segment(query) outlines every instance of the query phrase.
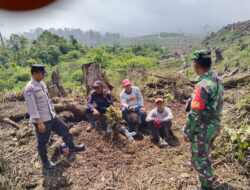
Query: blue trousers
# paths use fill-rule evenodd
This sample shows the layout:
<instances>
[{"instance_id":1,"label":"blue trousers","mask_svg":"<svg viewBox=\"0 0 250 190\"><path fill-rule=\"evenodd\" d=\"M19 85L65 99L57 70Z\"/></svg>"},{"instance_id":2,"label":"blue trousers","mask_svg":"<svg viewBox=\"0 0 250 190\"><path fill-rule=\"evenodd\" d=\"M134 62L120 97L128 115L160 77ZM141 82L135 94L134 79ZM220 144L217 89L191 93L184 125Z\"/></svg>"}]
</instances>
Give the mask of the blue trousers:
<instances>
[{"instance_id":1,"label":"blue trousers","mask_svg":"<svg viewBox=\"0 0 250 190\"><path fill-rule=\"evenodd\" d=\"M145 123L146 115L147 115L146 112L143 112L139 110L143 107L140 106L140 107L135 108L135 110L130 110L126 109L126 108L122 110L122 116L125 121L127 121L128 115L131 113L138 113L139 117L139 122L140 126L146 126L146 121ZM138 126L130 126L129 124L130 128L129 126L130 131L133 131L138 132Z\"/></svg>"}]
</instances>

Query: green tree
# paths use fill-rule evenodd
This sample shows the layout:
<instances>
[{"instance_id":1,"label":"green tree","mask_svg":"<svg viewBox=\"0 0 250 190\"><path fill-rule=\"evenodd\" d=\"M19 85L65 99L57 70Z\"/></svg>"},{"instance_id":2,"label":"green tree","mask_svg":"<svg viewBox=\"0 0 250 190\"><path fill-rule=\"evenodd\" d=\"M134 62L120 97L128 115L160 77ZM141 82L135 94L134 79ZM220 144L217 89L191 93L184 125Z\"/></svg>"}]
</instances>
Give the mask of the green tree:
<instances>
[{"instance_id":1,"label":"green tree","mask_svg":"<svg viewBox=\"0 0 250 190\"><path fill-rule=\"evenodd\" d=\"M12 59L19 65L25 65L25 61L26 61L27 54L25 50L28 41L27 40L24 36L21 36L17 34L12 34L9 39L8 44L11 51L12 49Z\"/></svg>"}]
</instances>

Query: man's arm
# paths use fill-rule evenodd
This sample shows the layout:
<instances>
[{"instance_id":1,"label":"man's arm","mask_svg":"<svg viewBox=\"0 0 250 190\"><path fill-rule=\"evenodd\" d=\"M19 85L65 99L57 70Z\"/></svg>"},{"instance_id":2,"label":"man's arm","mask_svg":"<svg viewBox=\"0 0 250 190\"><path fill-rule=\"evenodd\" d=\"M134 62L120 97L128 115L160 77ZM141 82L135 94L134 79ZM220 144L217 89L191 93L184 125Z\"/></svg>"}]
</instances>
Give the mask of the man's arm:
<instances>
[{"instance_id":1,"label":"man's arm","mask_svg":"<svg viewBox=\"0 0 250 190\"><path fill-rule=\"evenodd\" d=\"M37 107L34 95L34 91L32 87L27 87L29 88L25 89L24 94L25 101L28 109L28 113L29 113L31 119L40 119L40 117Z\"/></svg>"},{"instance_id":2,"label":"man's arm","mask_svg":"<svg viewBox=\"0 0 250 190\"><path fill-rule=\"evenodd\" d=\"M165 118L161 119L165 122L171 121L173 119L173 115L170 109L168 108L166 108L167 116Z\"/></svg>"},{"instance_id":3,"label":"man's arm","mask_svg":"<svg viewBox=\"0 0 250 190\"><path fill-rule=\"evenodd\" d=\"M108 105L112 105L113 104L112 95L109 91L105 92L107 93L106 98L106 102L107 100Z\"/></svg>"},{"instance_id":4,"label":"man's arm","mask_svg":"<svg viewBox=\"0 0 250 190\"><path fill-rule=\"evenodd\" d=\"M123 94L123 91L120 95L120 100L122 108L124 108L128 109L129 105L127 103L126 99Z\"/></svg>"},{"instance_id":5,"label":"man's arm","mask_svg":"<svg viewBox=\"0 0 250 190\"><path fill-rule=\"evenodd\" d=\"M93 102L94 104L94 94L95 93L91 92L88 98L87 105L91 112L92 111L94 110Z\"/></svg>"},{"instance_id":6,"label":"man's arm","mask_svg":"<svg viewBox=\"0 0 250 190\"><path fill-rule=\"evenodd\" d=\"M40 117L37 107L34 95L34 91L32 87L27 87L29 88L25 89L24 94L25 101L27 106L30 117L30 118L35 120L38 125L39 132L44 133L46 131L46 127L45 126L40 118Z\"/></svg>"},{"instance_id":7,"label":"man's arm","mask_svg":"<svg viewBox=\"0 0 250 190\"><path fill-rule=\"evenodd\" d=\"M195 133L199 128L200 124L201 126L201 121L203 114L203 112L207 103L208 95L206 89L197 85L196 85L193 93L194 95L194 97L191 103L191 109L188 115L184 129L185 136L191 141L192 140Z\"/></svg>"},{"instance_id":8,"label":"man's arm","mask_svg":"<svg viewBox=\"0 0 250 190\"><path fill-rule=\"evenodd\" d=\"M154 114L154 108L153 111L152 109L146 118L146 122L150 122L154 120L155 119Z\"/></svg>"}]
</instances>

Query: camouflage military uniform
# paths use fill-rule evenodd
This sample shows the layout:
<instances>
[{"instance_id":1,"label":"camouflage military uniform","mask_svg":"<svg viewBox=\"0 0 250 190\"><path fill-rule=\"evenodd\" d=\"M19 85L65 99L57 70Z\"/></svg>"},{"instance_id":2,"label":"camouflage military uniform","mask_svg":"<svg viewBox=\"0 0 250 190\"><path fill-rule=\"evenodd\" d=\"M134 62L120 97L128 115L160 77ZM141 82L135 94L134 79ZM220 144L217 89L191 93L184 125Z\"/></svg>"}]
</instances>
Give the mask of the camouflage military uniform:
<instances>
[{"instance_id":1,"label":"camouflage military uniform","mask_svg":"<svg viewBox=\"0 0 250 190\"><path fill-rule=\"evenodd\" d=\"M221 120L220 118L222 110L223 104L223 92L224 88L222 83L214 73L211 70L199 77L197 84L195 86L192 96L191 109L189 112L185 127L184 128L184 132L186 136L189 140L191 144L192 161L192 165L198 173L201 185L204 189L212 189L212 170L211 163L209 160L209 156L210 150L214 140L218 134L221 128L220 124Z\"/></svg>"}]
</instances>

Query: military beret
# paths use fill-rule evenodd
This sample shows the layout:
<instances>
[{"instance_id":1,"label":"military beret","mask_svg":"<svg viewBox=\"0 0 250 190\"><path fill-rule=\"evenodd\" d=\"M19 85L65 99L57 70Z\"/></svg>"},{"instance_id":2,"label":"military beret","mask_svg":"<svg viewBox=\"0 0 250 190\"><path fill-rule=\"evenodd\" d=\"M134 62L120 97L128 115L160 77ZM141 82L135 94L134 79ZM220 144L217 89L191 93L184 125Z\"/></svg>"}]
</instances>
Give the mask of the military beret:
<instances>
[{"instance_id":1,"label":"military beret","mask_svg":"<svg viewBox=\"0 0 250 190\"><path fill-rule=\"evenodd\" d=\"M211 58L211 51L209 50L198 50L194 52L193 55L193 59L200 59Z\"/></svg>"}]
</instances>

